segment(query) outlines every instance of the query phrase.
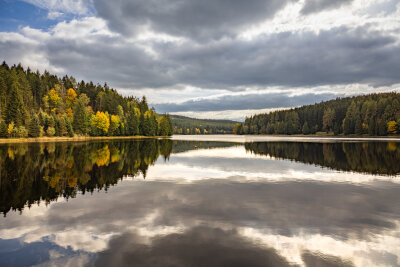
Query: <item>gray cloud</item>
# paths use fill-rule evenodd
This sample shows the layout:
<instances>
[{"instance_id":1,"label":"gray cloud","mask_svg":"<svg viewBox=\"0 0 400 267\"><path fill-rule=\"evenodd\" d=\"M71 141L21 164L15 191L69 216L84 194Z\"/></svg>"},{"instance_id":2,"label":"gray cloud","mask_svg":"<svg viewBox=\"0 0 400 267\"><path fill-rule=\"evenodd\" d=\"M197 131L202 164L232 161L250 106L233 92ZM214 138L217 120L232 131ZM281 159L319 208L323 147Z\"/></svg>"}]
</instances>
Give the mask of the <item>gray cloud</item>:
<instances>
[{"instance_id":1,"label":"gray cloud","mask_svg":"<svg viewBox=\"0 0 400 267\"><path fill-rule=\"evenodd\" d=\"M301 11L301 13L307 15L313 13L319 12L324 10L337 8L341 6L346 4L350 4L354 0L307 0L304 5Z\"/></svg>"},{"instance_id":2,"label":"gray cloud","mask_svg":"<svg viewBox=\"0 0 400 267\"><path fill-rule=\"evenodd\" d=\"M310 32L292 33L288 32L261 36L251 41L222 42L217 44L198 47L183 47L168 54L174 62L178 62L187 67L177 74L179 80L198 86L212 88L256 85L261 86L270 86L274 85L291 87L357 83L363 83L375 85L386 85L399 82L399 77L397 71L400 67L400 46L396 43L396 39L380 32L370 30L366 26L352 30L345 27L322 31L318 34Z\"/></svg>"},{"instance_id":3,"label":"gray cloud","mask_svg":"<svg viewBox=\"0 0 400 267\"><path fill-rule=\"evenodd\" d=\"M94 6L99 16L107 20L112 29L127 35L139 33L143 27L149 27L156 31L198 40L209 39L217 39L227 36L233 36L245 27L261 22L271 17L279 10L287 4L295 0L252 0L248 1L234 0L205 0L201 1L193 0L187 0L183 1L175 0L154 0L150 1L146 0L119 0L115 1L99 0L94 0Z\"/></svg>"},{"instance_id":4,"label":"gray cloud","mask_svg":"<svg viewBox=\"0 0 400 267\"><path fill-rule=\"evenodd\" d=\"M151 88L172 87L180 85L189 85L201 88L214 88L234 90L241 86L272 86L295 87L332 85L358 83L378 86L395 84L400 82L398 71L400 67L400 48L395 38L380 32L372 31L366 26L352 30L344 27L323 31L317 34L311 32L295 33L284 33L261 36L250 41L233 40L195 46L188 43L181 44L169 43L153 43L153 49L160 55L155 58L148 54L138 45L127 42L122 37L110 37L100 36L90 37L91 42L78 42L61 38L54 38L43 46L52 65L65 68L68 73L79 77L83 75L87 78L96 81L106 81L115 86L125 88ZM7 45L3 53L13 48Z\"/></svg>"},{"instance_id":5,"label":"gray cloud","mask_svg":"<svg viewBox=\"0 0 400 267\"><path fill-rule=\"evenodd\" d=\"M103 252L99 253L94 266L132 266L132 262L137 266L227 266L262 266L266 267L271 266L299 266L291 264L274 249L261 247L243 237L234 230L226 231L218 228L202 227L196 227L181 234L172 234L158 237L153 239L151 245L140 244L140 236L130 233L126 233L111 240L108 249Z\"/></svg>"},{"instance_id":6,"label":"gray cloud","mask_svg":"<svg viewBox=\"0 0 400 267\"><path fill-rule=\"evenodd\" d=\"M210 111L233 110L256 109L274 108L291 107L316 103L321 101L333 99L339 95L327 93L323 94L316 94L312 93L294 96L288 96L288 93L282 92L284 93L272 93L240 95L228 95L213 99L188 100L182 103L171 103L155 104L153 105L157 111L162 113L167 112L196 111Z\"/></svg>"},{"instance_id":7,"label":"gray cloud","mask_svg":"<svg viewBox=\"0 0 400 267\"><path fill-rule=\"evenodd\" d=\"M313 253L309 251L305 251L302 255L302 259L303 261L307 267L315 267L319 266L330 267L354 267L355 265L351 262L342 259L338 257L335 257L330 255L326 255L319 253Z\"/></svg>"},{"instance_id":8,"label":"gray cloud","mask_svg":"<svg viewBox=\"0 0 400 267\"><path fill-rule=\"evenodd\" d=\"M213 88L237 91L241 88L279 86L283 88L315 87L316 92L319 86L344 85L355 83L377 86L393 85L400 82L398 71L400 67L400 47L395 37L388 33L373 31L368 25L354 29L343 27L335 28L317 33L309 32L289 32L261 35L251 40L232 39L195 45L191 40L181 43L152 41L146 44L156 52L157 57L145 51L142 44L128 41L122 36L111 36L100 34L90 35L83 41L73 38L57 35L44 39L35 39L34 46L29 43L30 38L36 38L28 35L24 40L20 38L9 38L0 42L0 58L5 59L12 64L22 60L34 61L39 54L43 61L56 68L62 68L65 74L72 75L79 79L90 80L101 83L106 82L114 87L132 89L131 94L135 94L134 89L149 88L155 89L164 88L181 88L185 85L208 89ZM214 103L210 100L198 102L187 102L182 105L160 106L160 111L197 110L210 110L210 104L215 111L233 107L265 108L272 104L265 94L263 101L251 95L239 101L232 96L220 99L220 103ZM302 99L294 99L275 96L277 101L283 101L283 105L311 104L314 99L308 103Z\"/></svg>"},{"instance_id":9,"label":"gray cloud","mask_svg":"<svg viewBox=\"0 0 400 267\"><path fill-rule=\"evenodd\" d=\"M68 73L84 78L83 75L91 80L98 82L106 82L118 87L127 88L138 88L147 87L154 88L172 86L178 82L175 77L169 75L168 70L173 69L175 64L168 61L159 61L155 60L136 44L128 44L123 38L115 37L96 36L91 38L91 43L78 43L74 40L56 39L46 45L49 61L56 66L61 66L68 70ZM121 44L116 47L116 43ZM92 42L97 43L94 46Z\"/></svg>"}]
</instances>

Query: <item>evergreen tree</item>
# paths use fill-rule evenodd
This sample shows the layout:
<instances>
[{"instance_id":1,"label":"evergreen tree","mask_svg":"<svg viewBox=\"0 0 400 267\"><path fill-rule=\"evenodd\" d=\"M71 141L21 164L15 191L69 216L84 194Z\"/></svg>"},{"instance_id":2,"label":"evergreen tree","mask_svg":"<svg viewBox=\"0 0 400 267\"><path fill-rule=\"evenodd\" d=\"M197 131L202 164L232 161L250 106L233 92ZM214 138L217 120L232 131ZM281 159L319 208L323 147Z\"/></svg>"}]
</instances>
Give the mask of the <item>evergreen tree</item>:
<instances>
[{"instance_id":1,"label":"evergreen tree","mask_svg":"<svg viewBox=\"0 0 400 267\"><path fill-rule=\"evenodd\" d=\"M59 131L58 129L59 133L59 136L66 136L68 133L65 117L61 117L59 120Z\"/></svg>"},{"instance_id":2,"label":"evergreen tree","mask_svg":"<svg viewBox=\"0 0 400 267\"><path fill-rule=\"evenodd\" d=\"M35 138L40 136L40 123L38 117L36 115L32 115L34 116L31 116L31 119L28 130L28 133L30 137L34 137Z\"/></svg>"},{"instance_id":3,"label":"evergreen tree","mask_svg":"<svg viewBox=\"0 0 400 267\"><path fill-rule=\"evenodd\" d=\"M303 124L302 131L302 133L306 135L310 134L310 131L307 121Z\"/></svg>"},{"instance_id":4,"label":"evergreen tree","mask_svg":"<svg viewBox=\"0 0 400 267\"><path fill-rule=\"evenodd\" d=\"M364 132L363 131L361 120L358 116L355 120L355 124L354 133L358 135L360 135Z\"/></svg>"},{"instance_id":5,"label":"evergreen tree","mask_svg":"<svg viewBox=\"0 0 400 267\"><path fill-rule=\"evenodd\" d=\"M3 138L7 138L8 134L7 129L7 124L3 121L1 121L0 124L0 137Z\"/></svg>"},{"instance_id":6,"label":"evergreen tree","mask_svg":"<svg viewBox=\"0 0 400 267\"><path fill-rule=\"evenodd\" d=\"M15 80L12 84L11 88L10 97L7 104L6 112L6 116L5 120L7 124L11 123L12 121L18 126L23 124L24 116L24 108L21 100L18 94L19 88L19 83Z\"/></svg>"},{"instance_id":7,"label":"evergreen tree","mask_svg":"<svg viewBox=\"0 0 400 267\"><path fill-rule=\"evenodd\" d=\"M74 109L73 122L73 126L74 132L84 135L88 133L89 129L88 120L88 113L86 109L87 104L89 103L89 98L85 95L87 94L81 94L77 100Z\"/></svg>"},{"instance_id":8,"label":"evergreen tree","mask_svg":"<svg viewBox=\"0 0 400 267\"><path fill-rule=\"evenodd\" d=\"M372 136L375 135L376 135L376 122L374 118L372 116L369 120L368 125L368 134Z\"/></svg>"},{"instance_id":9,"label":"evergreen tree","mask_svg":"<svg viewBox=\"0 0 400 267\"><path fill-rule=\"evenodd\" d=\"M64 119L66 123L66 125L67 133L69 137L73 137L74 135L73 127L71 121L66 117L64 117Z\"/></svg>"}]
</instances>

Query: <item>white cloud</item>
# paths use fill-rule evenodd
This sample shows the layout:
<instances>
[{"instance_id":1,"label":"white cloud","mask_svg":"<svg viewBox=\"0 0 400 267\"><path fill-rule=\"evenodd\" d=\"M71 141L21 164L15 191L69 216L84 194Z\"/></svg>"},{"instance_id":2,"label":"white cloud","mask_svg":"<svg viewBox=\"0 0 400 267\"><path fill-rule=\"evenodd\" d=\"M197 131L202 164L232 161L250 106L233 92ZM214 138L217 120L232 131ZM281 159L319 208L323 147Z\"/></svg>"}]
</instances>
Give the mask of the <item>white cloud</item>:
<instances>
[{"instance_id":1,"label":"white cloud","mask_svg":"<svg viewBox=\"0 0 400 267\"><path fill-rule=\"evenodd\" d=\"M75 14L81 15L88 14L90 10L90 7L92 3L92 0L22 0L24 1L40 8L52 11L56 11Z\"/></svg>"},{"instance_id":2,"label":"white cloud","mask_svg":"<svg viewBox=\"0 0 400 267\"><path fill-rule=\"evenodd\" d=\"M54 11L49 11L48 14L47 18L53 20L57 19L63 16L64 14L62 12Z\"/></svg>"}]
</instances>

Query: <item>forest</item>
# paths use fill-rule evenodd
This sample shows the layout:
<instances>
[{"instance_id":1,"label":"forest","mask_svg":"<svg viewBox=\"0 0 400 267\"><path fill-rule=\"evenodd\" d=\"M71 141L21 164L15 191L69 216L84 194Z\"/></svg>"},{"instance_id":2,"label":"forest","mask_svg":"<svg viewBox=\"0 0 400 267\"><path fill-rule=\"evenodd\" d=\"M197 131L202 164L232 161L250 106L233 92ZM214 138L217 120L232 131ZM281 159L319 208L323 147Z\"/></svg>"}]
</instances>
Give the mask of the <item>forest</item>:
<instances>
[{"instance_id":1,"label":"forest","mask_svg":"<svg viewBox=\"0 0 400 267\"><path fill-rule=\"evenodd\" d=\"M203 134L232 134L232 130L236 122L229 120L222 120L200 119L191 118L177 115L170 115L173 127L173 133L176 134L190 135Z\"/></svg>"},{"instance_id":2,"label":"forest","mask_svg":"<svg viewBox=\"0 0 400 267\"><path fill-rule=\"evenodd\" d=\"M42 74L38 71L34 72L29 68L25 69L20 65L9 66L4 61L0 67L0 138L59 136L133 136L137 135L144 136L172 136L172 123L168 114L159 116L153 108L149 108L145 97L139 98L122 96L114 89L110 88L107 84L101 85L83 81L78 82L72 77L67 75L61 78L46 71Z\"/></svg>"},{"instance_id":3,"label":"forest","mask_svg":"<svg viewBox=\"0 0 400 267\"><path fill-rule=\"evenodd\" d=\"M282 110L269 113L256 115L247 118L243 124L237 123L233 129L234 134L302 134L306 135L311 134L350 135L363 135L376 136L395 135L400 133L400 93L390 92L392 93L380 93L358 96L342 98L286 110Z\"/></svg>"}]
</instances>

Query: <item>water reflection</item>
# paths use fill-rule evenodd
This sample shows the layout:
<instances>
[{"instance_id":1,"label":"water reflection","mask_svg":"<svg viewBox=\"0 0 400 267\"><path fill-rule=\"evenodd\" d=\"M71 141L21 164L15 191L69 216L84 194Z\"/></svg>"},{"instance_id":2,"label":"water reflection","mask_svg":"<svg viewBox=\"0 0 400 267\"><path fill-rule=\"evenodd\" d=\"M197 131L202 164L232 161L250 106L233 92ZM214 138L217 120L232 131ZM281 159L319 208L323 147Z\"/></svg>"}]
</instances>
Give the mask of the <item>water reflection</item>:
<instances>
[{"instance_id":1,"label":"water reflection","mask_svg":"<svg viewBox=\"0 0 400 267\"><path fill-rule=\"evenodd\" d=\"M297 143L293 142L273 142L269 143L263 142L257 143L245 143L246 150L261 155L266 155L283 159L289 159L305 163L318 165L331 168L336 170L362 172L367 173L376 174L395 175L400 173L400 143L394 142L360 142L352 143L348 142L338 143L311 143L301 142Z\"/></svg>"},{"instance_id":2,"label":"water reflection","mask_svg":"<svg viewBox=\"0 0 400 267\"><path fill-rule=\"evenodd\" d=\"M62 143L17 144L0 147L0 174L1 178L0 189L0 210L4 215L12 209L21 211L25 207L41 201L48 203L60 197L68 198L76 196L77 192L85 193L108 188L116 183L127 175L134 177L141 173L145 177L149 166L153 164L160 155L167 159L172 149L172 141L152 139L138 142L118 142Z\"/></svg>"},{"instance_id":3,"label":"water reflection","mask_svg":"<svg viewBox=\"0 0 400 267\"><path fill-rule=\"evenodd\" d=\"M139 142L107 142L21 146L5 146L0 149L2 163L1 204L8 217L0 219L0 266L18 265L23 266L38 264L113 266L225 266L400 266L400 185L396 177L365 174L370 168L363 168L362 173L350 172L343 173L299 162L275 159L264 155L245 153L250 150L268 151L269 156L295 159L269 151L282 151L282 143L273 148L267 144L236 145L232 143L202 143L161 140L148 140ZM387 153L388 144L359 144L351 148L371 154ZM346 176L346 181L321 180L321 175ZM40 200L45 202L25 208L21 214L10 210ZM319 144L311 148L311 153L323 153L324 146ZM303 179L299 173L306 173L314 179ZM146 180L133 178L140 175L146 174ZM3 161L19 161L9 166ZM272 181L267 177L272 175L277 176ZM2 196L8 190L8 199ZM331 151L344 151L336 148ZM24 163L32 166L18 165ZM49 201L58 198L57 202Z\"/></svg>"}]
</instances>

